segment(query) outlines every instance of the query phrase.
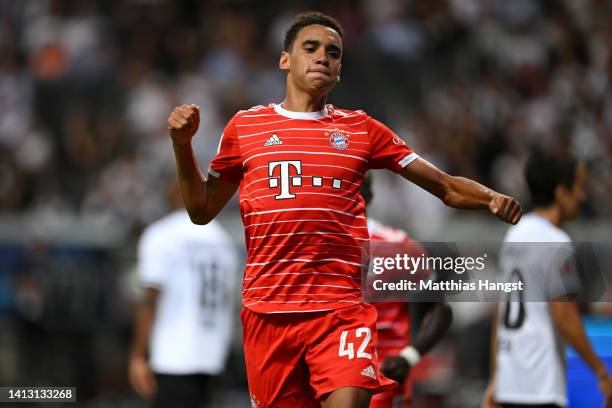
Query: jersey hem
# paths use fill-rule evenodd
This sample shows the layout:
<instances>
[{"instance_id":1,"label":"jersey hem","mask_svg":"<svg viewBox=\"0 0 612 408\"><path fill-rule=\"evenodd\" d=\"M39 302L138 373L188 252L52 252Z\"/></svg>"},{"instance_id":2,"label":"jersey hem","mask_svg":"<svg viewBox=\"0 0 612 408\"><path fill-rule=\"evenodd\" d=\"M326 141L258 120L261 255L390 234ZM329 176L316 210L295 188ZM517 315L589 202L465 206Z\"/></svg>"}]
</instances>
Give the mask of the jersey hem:
<instances>
[{"instance_id":1,"label":"jersey hem","mask_svg":"<svg viewBox=\"0 0 612 408\"><path fill-rule=\"evenodd\" d=\"M355 387L365 389L371 392L372 395L379 394L384 392L396 390L398 387L398 383L394 382L385 384L379 380L379 383L370 385L357 384L353 382L349 382L332 386L322 388L321 390L315 390L316 394L316 398L319 400L325 395L342 388L347 387ZM393 381L388 379L387 379L387 381Z\"/></svg>"},{"instance_id":2,"label":"jersey hem","mask_svg":"<svg viewBox=\"0 0 612 408\"><path fill-rule=\"evenodd\" d=\"M271 314L294 313L306 313L329 312L355 306L366 303L362 299L349 302L340 302L329 306L323 309L313 309L297 308L289 309L285 310L281 308L270 309L266 307L252 307L255 305L246 306L245 307L243 303L243 308L247 309L252 312L262 314Z\"/></svg>"},{"instance_id":3,"label":"jersey hem","mask_svg":"<svg viewBox=\"0 0 612 408\"><path fill-rule=\"evenodd\" d=\"M567 406L568 402L566 399L560 399L556 397L552 396L538 396L523 394L504 394L503 396L499 396L495 395L494 399L499 403L520 404L555 404L559 405L563 407Z\"/></svg>"},{"instance_id":4,"label":"jersey hem","mask_svg":"<svg viewBox=\"0 0 612 408\"><path fill-rule=\"evenodd\" d=\"M154 289L160 291L161 291L163 284L159 282L148 280L141 279L141 287L145 289Z\"/></svg>"}]
</instances>

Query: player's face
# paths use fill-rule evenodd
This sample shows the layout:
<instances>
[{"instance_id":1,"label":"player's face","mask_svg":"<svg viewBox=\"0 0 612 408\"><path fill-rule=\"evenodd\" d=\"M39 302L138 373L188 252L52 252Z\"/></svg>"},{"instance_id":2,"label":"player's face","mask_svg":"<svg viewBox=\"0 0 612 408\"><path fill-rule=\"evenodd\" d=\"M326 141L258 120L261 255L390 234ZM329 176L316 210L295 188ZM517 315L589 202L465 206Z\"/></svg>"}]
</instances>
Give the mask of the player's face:
<instances>
[{"instance_id":1,"label":"player's face","mask_svg":"<svg viewBox=\"0 0 612 408\"><path fill-rule=\"evenodd\" d=\"M564 188L559 201L563 215L564 220L567 221L574 219L578 216L581 204L583 202L585 195L585 189L588 178L588 174L586 168L582 165L578 165L576 172L574 183L570 189Z\"/></svg>"},{"instance_id":2,"label":"player's face","mask_svg":"<svg viewBox=\"0 0 612 408\"><path fill-rule=\"evenodd\" d=\"M279 67L288 72L288 81L292 81L297 88L314 95L328 94L337 82L341 66L342 42L338 32L326 26L316 24L307 26L299 31L289 52L283 51L279 63Z\"/></svg>"}]
</instances>

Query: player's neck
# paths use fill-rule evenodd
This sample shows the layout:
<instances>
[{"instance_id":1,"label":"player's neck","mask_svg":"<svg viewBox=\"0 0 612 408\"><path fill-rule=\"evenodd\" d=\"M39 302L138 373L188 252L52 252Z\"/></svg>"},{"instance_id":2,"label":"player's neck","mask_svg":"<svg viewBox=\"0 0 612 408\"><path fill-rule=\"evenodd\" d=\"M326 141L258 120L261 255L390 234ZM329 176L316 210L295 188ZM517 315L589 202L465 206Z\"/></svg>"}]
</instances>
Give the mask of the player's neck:
<instances>
[{"instance_id":1,"label":"player's neck","mask_svg":"<svg viewBox=\"0 0 612 408\"><path fill-rule=\"evenodd\" d=\"M539 216L548 220L552 224L560 228L563 222L560 209L557 205L553 205L549 207L541 207L533 209L533 213Z\"/></svg>"},{"instance_id":2,"label":"player's neck","mask_svg":"<svg viewBox=\"0 0 612 408\"><path fill-rule=\"evenodd\" d=\"M295 89L290 86L288 86L285 98L281 105L285 110L296 112L317 112L324 109L326 102L327 95L325 94L314 96L305 92Z\"/></svg>"}]
</instances>

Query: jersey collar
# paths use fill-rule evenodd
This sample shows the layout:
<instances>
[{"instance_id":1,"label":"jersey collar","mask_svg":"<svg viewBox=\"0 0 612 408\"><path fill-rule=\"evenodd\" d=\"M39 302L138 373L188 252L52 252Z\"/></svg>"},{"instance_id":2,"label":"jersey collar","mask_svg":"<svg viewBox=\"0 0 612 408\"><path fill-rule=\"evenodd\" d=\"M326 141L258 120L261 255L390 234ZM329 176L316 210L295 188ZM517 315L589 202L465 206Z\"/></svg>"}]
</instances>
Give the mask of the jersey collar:
<instances>
[{"instance_id":1,"label":"jersey collar","mask_svg":"<svg viewBox=\"0 0 612 408\"><path fill-rule=\"evenodd\" d=\"M295 119L313 120L320 119L328 115L328 110L325 106L321 111L311 112L296 112L287 110L282 107L281 104L274 104L274 108L275 112L279 114L288 118Z\"/></svg>"}]
</instances>

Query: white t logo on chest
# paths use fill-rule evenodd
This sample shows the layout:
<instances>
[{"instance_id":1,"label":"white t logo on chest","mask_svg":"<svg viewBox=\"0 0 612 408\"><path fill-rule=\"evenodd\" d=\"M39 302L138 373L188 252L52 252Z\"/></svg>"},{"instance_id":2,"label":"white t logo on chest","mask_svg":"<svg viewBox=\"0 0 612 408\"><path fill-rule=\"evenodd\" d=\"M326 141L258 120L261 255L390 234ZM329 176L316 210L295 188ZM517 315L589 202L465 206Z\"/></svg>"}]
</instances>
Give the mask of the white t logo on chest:
<instances>
[{"instance_id":1,"label":"white t logo on chest","mask_svg":"<svg viewBox=\"0 0 612 408\"><path fill-rule=\"evenodd\" d=\"M290 189L290 185L295 186L302 186L302 179L301 175L302 171L301 161L295 160L291 160L289 161L281 161L269 162L268 170L269 180L269 188L277 188L279 179L280 177L280 194L276 195L274 198L278 200L283 199L290 199L295 198L296 195L291 193ZM275 176L274 174L276 167L280 167L280 176ZM295 170L296 175L291 176L291 168L292 166Z\"/></svg>"}]
</instances>

